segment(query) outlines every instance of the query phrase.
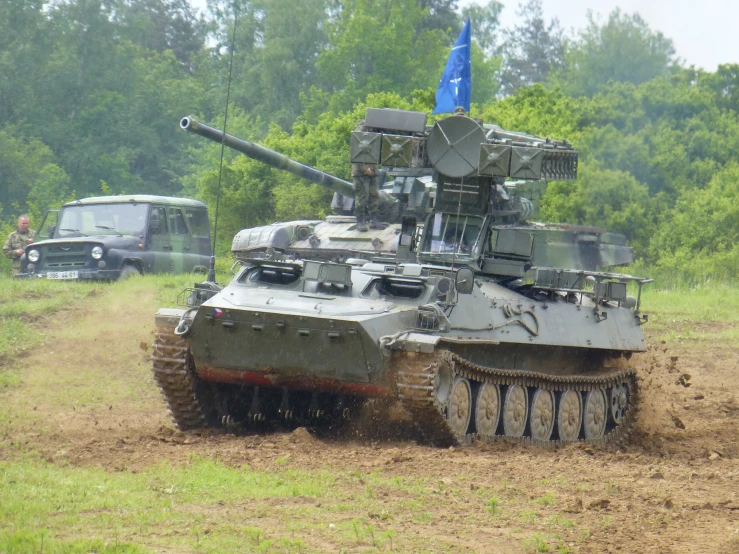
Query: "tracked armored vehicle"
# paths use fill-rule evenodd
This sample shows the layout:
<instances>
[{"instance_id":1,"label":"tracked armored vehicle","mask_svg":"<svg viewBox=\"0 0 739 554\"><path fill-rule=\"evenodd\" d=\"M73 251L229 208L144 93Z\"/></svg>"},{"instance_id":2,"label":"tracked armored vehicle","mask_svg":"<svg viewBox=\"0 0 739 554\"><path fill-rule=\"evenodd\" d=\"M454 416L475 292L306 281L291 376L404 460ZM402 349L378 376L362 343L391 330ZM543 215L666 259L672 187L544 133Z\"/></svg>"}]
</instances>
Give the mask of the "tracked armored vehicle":
<instances>
[{"instance_id":1,"label":"tracked armored vehicle","mask_svg":"<svg viewBox=\"0 0 739 554\"><path fill-rule=\"evenodd\" d=\"M569 144L506 131L459 114L409 133L406 122L424 114L389 110L369 115L352 139L352 162L383 164L393 181L429 183L422 191L433 200L409 210L399 199L393 248L374 255L367 249L331 249L314 239L306 256L288 239L280 245L265 239L260 248L240 248L237 234L233 250L242 263L233 280L221 290L213 286L190 291L188 309L162 309L155 315L158 329L153 356L154 374L178 426L183 429L271 420L321 421L341 420L370 398L399 399L422 434L433 444L444 445L503 437L544 444L584 440L603 444L624 439L633 423L638 405L637 375L626 363L632 353L646 350L641 328L640 295L646 280L608 270L634 258L623 237L593 228L528 223L534 204L523 193L527 181L576 178L577 154ZM506 184L508 178L519 181L515 187ZM240 232L253 237L257 229Z\"/></svg>"}]
</instances>

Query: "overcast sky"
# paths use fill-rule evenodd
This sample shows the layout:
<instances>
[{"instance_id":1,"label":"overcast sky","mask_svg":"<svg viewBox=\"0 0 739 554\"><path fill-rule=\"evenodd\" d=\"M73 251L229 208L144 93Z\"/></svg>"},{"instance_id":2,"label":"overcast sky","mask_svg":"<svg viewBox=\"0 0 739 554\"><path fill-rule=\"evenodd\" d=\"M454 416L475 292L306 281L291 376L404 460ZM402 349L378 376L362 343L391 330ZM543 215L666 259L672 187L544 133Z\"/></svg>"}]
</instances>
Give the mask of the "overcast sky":
<instances>
[{"instance_id":1,"label":"overcast sky","mask_svg":"<svg viewBox=\"0 0 739 554\"><path fill-rule=\"evenodd\" d=\"M589 9L605 18L616 7L627 13L639 13L652 29L660 31L674 42L677 54L688 65L694 65L714 72L720 63L739 63L739 33L736 28L739 17L739 0L733 0L602 0L542 0L546 20L557 17L564 29L568 31L584 27L587 22L586 14ZM518 0L501 0L505 7L502 14L502 25L509 28L519 20L516 13L519 4ZM472 3L487 4L486 0L458 0L460 7ZM196 7L204 9L206 0L188 0Z\"/></svg>"},{"instance_id":2,"label":"overcast sky","mask_svg":"<svg viewBox=\"0 0 739 554\"><path fill-rule=\"evenodd\" d=\"M639 13L652 29L660 31L667 37L673 40L678 56L687 64L714 71L720 63L739 63L739 34L736 29L739 18L739 3L735 0L611 0L543 0L545 19L557 17L564 29L581 28L587 24L587 10L601 14L604 19L613 9L618 8L627 13ZM502 25L507 28L518 20L516 13L519 1L515 0L501 0L505 7L502 14ZM473 0L460 0L460 5L471 4Z\"/></svg>"}]
</instances>

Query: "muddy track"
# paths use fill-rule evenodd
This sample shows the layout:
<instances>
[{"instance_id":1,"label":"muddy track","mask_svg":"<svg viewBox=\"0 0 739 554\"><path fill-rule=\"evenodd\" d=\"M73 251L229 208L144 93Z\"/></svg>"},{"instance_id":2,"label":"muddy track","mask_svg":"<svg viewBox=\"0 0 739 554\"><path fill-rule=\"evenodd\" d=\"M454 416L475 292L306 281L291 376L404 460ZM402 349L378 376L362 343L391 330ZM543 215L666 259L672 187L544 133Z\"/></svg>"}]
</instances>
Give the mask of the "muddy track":
<instances>
[{"instance_id":1,"label":"muddy track","mask_svg":"<svg viewBox=\"0 0 739 554\"><path fill-rule=\"evenodd\" d=\"M203 386L197 382L197 377L191 367L188 341L182 337L175 335L172 329L161 328L156 331L155 338L152 348L152 366L155 380L160 389L175 422L182 431L202 427L206 424L206 418L198 397L198 388Z\"/></svg>"},{"instance_id":2,"label":"muddy track","mask_svg":"<svg viewBox=\"0 0 739 554\"><path fill-rule=\"evenodd\" d=\"M474 439L486 442L503 439L541 446L560 446L573 442L583 442L599 446L622 443L628 436L637 420L639 401L637 378L635 369L602 371L596 376L556 376L524 371L497 369L475 364L450 351L441 351L431 355L420 355L413 353L403 353L395 356L394 364L398 377L399 396L404 407L411 413L416 424L432 444L447 446L455 444L470 444ZM594 426L599 430L594 437L580 431L570 440L564 439L538 438L531 435L531 421L524 421L534 416L523 414L524 424L519 426L521 435L506 434L504 425L496 423L498 419L505 419L506 413L502 406L500 388L513 386L529 389L557 392L560 400L567 391L576 392L585 411L582 419L588 419L587 403L581 399L588 394L600 391L605 399L611 399L614 387L626 387L628 399L617 422L607 408L606 414L596 413L598 417L606 416L610 429L604 425ZM474 388L479 391L482 384L490 384L496 387L498 399L496 422L492 433L468 432L460 433L451 426L449 413L453 399L439 398L439 382L444 368L451 372L452 379L462 378L474 384ZM563 414L552 408L550 433L557 428L557 418ZM470 410L474 412L475 399L470 399ZM473 420L475 413L468 415ZM496 429L503 431L495 435Z\"/></svg>"}]
</instances>

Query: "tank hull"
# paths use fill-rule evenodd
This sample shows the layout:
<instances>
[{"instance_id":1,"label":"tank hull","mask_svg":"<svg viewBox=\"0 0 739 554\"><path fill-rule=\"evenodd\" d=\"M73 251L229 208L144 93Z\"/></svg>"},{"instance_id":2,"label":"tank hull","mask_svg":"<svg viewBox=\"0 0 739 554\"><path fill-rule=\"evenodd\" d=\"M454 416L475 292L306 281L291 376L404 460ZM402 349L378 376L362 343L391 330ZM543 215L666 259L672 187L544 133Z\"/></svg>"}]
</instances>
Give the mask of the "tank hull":
<instances>
[{"instance_id":1,"label":"tank hull","mask_svg":"<svg viewBox=\"0 0 739 554\"><path fill-rule=\"evenodd\" d=\"M446 308L432 309L439 282L389 273L376 265L352 268L352 285L329 294L300 281L277 288L250 281L259 267L246 268L233 282L189 315L186 360L180 369L212 396L192 393L198 411L210 414L203 422L264 420L297 410L290 407L290 395L298 396L305 412L339 413L335 406L370 398L397 398L414 417L431 443L442 444L464 442L478 436L486 440L502 437L543 442L574 441L608 442L622 440L639 404L636 376L625 364L625 358L646 348L637 314L612 302L595 302L588 296L549 295L545 300L533 298L487 279L477 279L470 294L461 294ZM497 397L497 424L475 421L475 411L487 397ZM172 333L185 311L161 311L156 320L163 336ZM419 285L414 297L374 297L379 283L394 282L406 296L409 287ZM566 420L579 418L576 431L556 428ZM233 413L212 395L229 397L228 404L240 406ZM543 412L543 430L531 425L538 416L533 411ZM417 266L413 273L443 271L439 268ZM256 390L269 399L253 407ZM557 412L566 400L571 412ZM451 414L461 412L463 421L455 421ZM179 426L190 427L189 420L181 422L174 416Z\"/></svg>"}]
</instances>

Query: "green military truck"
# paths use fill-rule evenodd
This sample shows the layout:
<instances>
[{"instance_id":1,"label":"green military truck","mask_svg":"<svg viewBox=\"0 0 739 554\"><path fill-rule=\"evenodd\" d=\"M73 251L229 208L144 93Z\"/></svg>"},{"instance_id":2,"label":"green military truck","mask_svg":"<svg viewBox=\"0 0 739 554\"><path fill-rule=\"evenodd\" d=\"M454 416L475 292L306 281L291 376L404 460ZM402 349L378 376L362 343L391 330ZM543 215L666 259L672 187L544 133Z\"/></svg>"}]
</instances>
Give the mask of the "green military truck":
<instances>
[{"instance_id":1,"label":"green military truck","mask_svg":"<svg viewBox=\"0 0 739 554\"><path fill-rule=\"evenodd\" d=\"M21 259L21 272L15 277L77 280L114 280L142 274L161 273L206 272L212 252L207 205L191 199L146 195L126 195L87 198L66 203L58 210L52 210L47 213L36 236L36 241L27 247Z\"/></svg>"}]
</instances>

